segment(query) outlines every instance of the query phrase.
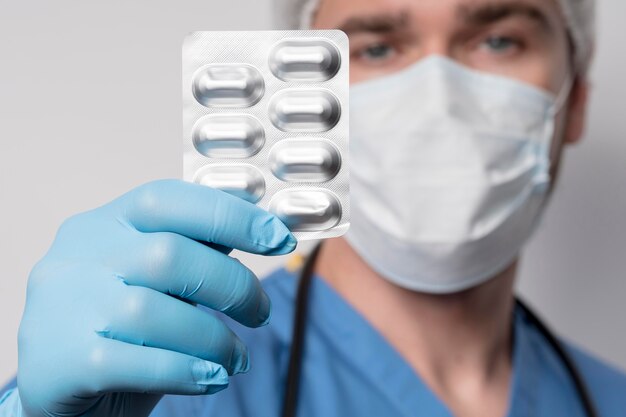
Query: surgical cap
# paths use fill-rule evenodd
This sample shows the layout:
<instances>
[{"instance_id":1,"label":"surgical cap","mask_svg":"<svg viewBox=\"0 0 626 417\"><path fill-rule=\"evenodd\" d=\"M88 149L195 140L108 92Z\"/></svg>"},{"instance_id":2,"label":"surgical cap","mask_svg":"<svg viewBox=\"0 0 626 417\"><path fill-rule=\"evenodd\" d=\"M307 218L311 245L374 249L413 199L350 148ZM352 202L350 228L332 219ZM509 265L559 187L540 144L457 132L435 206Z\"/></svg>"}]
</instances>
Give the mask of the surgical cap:
<instances>
[{"instance_id":1,"label":"surgical cap","mask_svg":"<svg viewBox=\"0 0 626 417\"><path fill-rule=\"evenodd\" d=\"M592 60L595 37L595 0L556 0L560 3L574 48L574 54L577 70L583 74L587 73ZM303 29L310 28L313 16L321 0L274 0L275 6L275 22L278 29Z\"/></svg>"}]
</instances>

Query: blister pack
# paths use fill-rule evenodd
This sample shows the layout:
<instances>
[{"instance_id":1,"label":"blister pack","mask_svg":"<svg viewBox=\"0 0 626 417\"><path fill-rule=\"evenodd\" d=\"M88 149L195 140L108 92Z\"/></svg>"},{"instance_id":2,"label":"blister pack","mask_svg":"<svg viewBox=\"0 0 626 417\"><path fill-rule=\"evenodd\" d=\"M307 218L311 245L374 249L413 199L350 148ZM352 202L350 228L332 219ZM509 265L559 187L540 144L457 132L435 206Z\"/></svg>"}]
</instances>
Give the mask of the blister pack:
<instances>
[{"instance_id":1,"label":"blister pack","mask_svg":"<svg viewBox=\"0 0 626 417\"><path fill-rule=\"evenodd\" d=\"M347 36L339 30L296 31L193 32L185 38L183 46L183 103L184 179L223 190L240 197L277 215L290 229L298 240L305 240L336 237L345 233L349 226L350 203L349 197L348 144L349 53Z\"/></svg>"}]
</instances>

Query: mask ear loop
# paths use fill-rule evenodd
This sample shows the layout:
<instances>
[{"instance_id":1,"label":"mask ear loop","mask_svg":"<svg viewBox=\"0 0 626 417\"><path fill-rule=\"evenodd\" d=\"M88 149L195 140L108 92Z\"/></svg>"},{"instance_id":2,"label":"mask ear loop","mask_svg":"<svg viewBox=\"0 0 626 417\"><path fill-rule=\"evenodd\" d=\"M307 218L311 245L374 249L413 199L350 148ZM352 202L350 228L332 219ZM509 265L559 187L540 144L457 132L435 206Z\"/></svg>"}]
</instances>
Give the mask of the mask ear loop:
<instances>
[{"instance_id":1,"label":"mask ear loop","mask_svg":"<svg viewBox=\"0 0 626 417\"><path fill-rule=\"evenodd\" d=\"M558 94L556 96L553 104L548 110L546 116L547 119L544 132L545 146L545 159L540 170L543 174L536 178L537 184L537 191L543 193L548 190L552 181L550 174L549 174L552 163L551 157L553 137L555 130L556 122L556 118L558 114L564 107L572 91L576 78L576 73L568 71L567 75Z\"/></svg>"},{"instance_id":2,"label":"mask ear loop","mask_svg":"<svg viewBox=\"0 0 626 417\"><path fill-rule=\"evenodd\" d=\"M568 71L567 76L564 81L562 85L558 94L556 95L554 103L549 110L549 115L554 118L563 108L567 101L573 89L574 84L576 79L576 73L574 72Z\"/></svg>"},{"instance_id":3,"label":"mask ear loop","mask_svg":"<svg viewBox=\"0 0 626 417\"><path fill-rule=\"evenodd\" d=\"M543 151L538 151L538 158L541 154L545 155L539 160L542 160L541 167L537 172L542 174L535 177L536 191L540 193L545 193L549 188L551 183L550 168L552 162L550 157L552 149L553 136L555 131L556 122L556 118L558 114L563 108L567 101L573 88L576 77L575 72L568 71L567 75L558 94L556 95L553 103L546 112L546 120L544 132Z\"/></svg>"}]
</instances>

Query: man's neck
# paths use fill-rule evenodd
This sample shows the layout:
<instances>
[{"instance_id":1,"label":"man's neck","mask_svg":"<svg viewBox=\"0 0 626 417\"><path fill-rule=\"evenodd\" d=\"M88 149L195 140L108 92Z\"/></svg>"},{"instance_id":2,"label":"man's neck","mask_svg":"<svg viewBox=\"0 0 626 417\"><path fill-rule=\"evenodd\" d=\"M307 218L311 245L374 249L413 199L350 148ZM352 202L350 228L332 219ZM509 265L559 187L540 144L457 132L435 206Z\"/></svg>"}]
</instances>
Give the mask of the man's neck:
<instances>
[{"instance_id":1,"label":"man's neck","mask_svg":"<svg viewBox=\"0 0 626 417\"><path fill-rule=\"evenodd\" d=\"M422 379L448 406L456 416L503 416L506 411L511 371L513 290L515 264L484 284L466 291L449 295L437 295L415 292L396 286L372 270L347 243L343 238L327 240L322 246L315 271L326 280L340 295L371 323L400 354Z\"/></svg>"}]
</instances>

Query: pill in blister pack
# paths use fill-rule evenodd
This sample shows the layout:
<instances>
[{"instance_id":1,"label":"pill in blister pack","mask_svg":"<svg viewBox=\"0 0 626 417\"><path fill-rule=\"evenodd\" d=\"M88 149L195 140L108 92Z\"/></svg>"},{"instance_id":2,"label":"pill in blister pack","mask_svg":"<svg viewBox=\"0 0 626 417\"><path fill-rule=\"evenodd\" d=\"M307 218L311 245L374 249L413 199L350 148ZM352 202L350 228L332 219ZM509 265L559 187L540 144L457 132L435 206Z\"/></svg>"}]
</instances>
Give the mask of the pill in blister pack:
<instances>
[{"instance_id":1,"label":"pill in blister pack","mask_svg":"<svg viewBox=\"0 0 626 417\"><path fill-rule=\"evenodd\" d=\"M280 217L300 241L341 236L349 227L348 129L348 41L344 32L333 30L313 31L194 32L187 36L183 45L183 97L184 179L222 190L268 210Z\"/></svg>"},{"instance_id":2,"label":"pill in blister pack","mask_svg":"<svg viewBox=\"0 0 626 417\"><path fill-rule=\"evenodd\" d=\"M341 107L338 99L329 91L312 89L302 90L290 90L279 91L272 99L269 104L269 113L271 120L275 126L281 130L289 132L325 132L335 127L341 116Z\"/></svg>"},{"instance_id":3,"label":"pill in blister pack","mask_svg":"<svg viewBox=\"0 0 626 417\"><path fill-rule=\"evenodd\" d=\"M193 75L193 94L197 101L207 107L248 107L253 105L260 100L264 92L264 83L262 75L253 67L241 64L212 64L201 68Z\"/></svg>"},{"instance_id":4,"label":"pill in blister pack","mask_svg":"<svg viewBox=\"0 0 626 417\"><path fill-rule=\"evenodd\" d=\"M197 122L192 129L192 138L195 149L204 156L217 158L222 157L230 158L245 157L251 156L258 152L263 145L265 136L263 127L259 121L253 117L246 115L227 115L216 114L203 117Z\"/></svg>"},{"instance_id":5,"label":"pill in blister pack","mask_svg":"<svg viewBox=\"0 0 626 417\"><path fill-rule=\"evenodd\" d=\"M269 62L271 70L276 77L286 81L296 81L300 80L309 81L326 81L335 76L341 65L341 55L338 49L331 41L322 39L300 39L292 38L280 42L275 46L271 53Z\"/></svg>"}]
</instances>

